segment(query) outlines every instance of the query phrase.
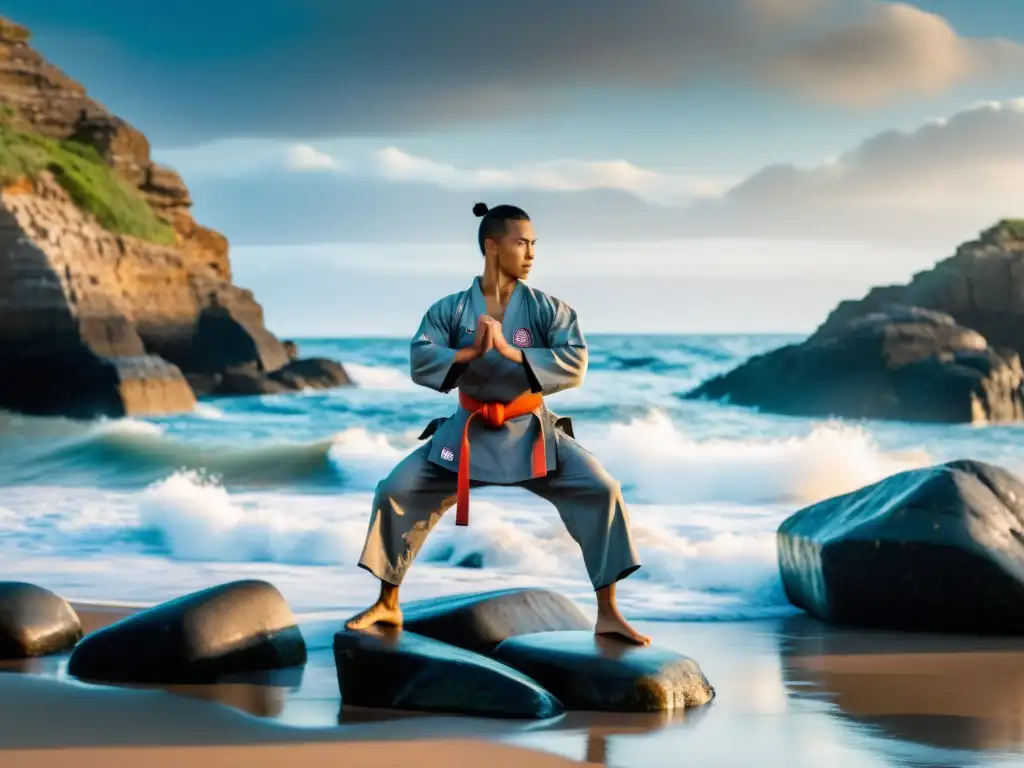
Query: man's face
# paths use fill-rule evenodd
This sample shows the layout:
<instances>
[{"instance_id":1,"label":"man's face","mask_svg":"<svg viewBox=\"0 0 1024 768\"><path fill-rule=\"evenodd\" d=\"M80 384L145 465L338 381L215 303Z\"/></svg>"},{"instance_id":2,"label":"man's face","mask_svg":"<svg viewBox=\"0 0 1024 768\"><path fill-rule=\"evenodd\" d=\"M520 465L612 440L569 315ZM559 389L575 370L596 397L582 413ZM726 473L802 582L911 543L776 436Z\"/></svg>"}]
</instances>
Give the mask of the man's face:
<instances>
[{"instance_id":1,"label":"man's face","mask_svg":"<svg viewBox=\"0 0 1024 768\"><path fill-rule=\"evenodd\" d=\"M536 234L532 222L511 220L505 222L506 228L505 234L498 242L488 241L488 250L495 248L499 267L507 274L521 280L527 279L535 257Z\"/></svg>"}]
</instances>

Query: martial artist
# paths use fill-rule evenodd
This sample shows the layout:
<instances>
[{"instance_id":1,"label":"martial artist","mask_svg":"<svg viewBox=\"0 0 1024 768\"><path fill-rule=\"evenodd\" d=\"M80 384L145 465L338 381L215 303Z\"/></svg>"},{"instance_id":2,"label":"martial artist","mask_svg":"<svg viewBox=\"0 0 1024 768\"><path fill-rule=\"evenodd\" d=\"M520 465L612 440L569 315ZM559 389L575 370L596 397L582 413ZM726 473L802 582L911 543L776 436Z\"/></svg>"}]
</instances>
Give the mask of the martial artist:
<instances>
[{"instance_id":1,"label":"martial artist","mask_svg":"<svg viewBox=\"0 0 1024 768\"><path fill-rule=\"evenodd\" d=\"M451 416L433 420L419 437L431 439L405 457L376 487L365 544L358 564L381 580L378 602L346 623L348 629L360 629L378 623L401 626L398 588L434 525L455 504L457 525L468 525L469 488L487 485L516 485L551 501L580 550L597 598L596 634L618 634L637 644L649 645L650 639L630 626L616 606L615 584L641 567L629 531L629 514L617 481L571 435L571 422L549 411L543 397L582 384L588 361L587 347L574 310L567 303L525 285L535 258L535 231L527 214L517 207L504 205L491 209L481 202L472 209L481 219L477 240L484 259L483 273L467 289L440 299L428 308L411 343L411 376L415 383L443 393L459 387L459 406Z\"/></svg>"}]
</instances>

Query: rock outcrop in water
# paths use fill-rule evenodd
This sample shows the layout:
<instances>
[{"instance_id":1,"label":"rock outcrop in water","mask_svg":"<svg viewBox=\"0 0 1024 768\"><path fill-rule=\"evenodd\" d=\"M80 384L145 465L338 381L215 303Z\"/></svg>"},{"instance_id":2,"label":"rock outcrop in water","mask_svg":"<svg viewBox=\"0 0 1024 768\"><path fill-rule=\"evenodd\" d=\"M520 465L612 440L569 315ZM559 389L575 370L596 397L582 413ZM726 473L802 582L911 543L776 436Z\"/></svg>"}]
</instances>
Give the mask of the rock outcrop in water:
<instances>
[{"instance_id":1,"label":"rock outcrop in water","mask_svg":"<svg viewBox=\"0 0 1024 768\"><path fill-rule=\"evenodd\" d=\"M686 398L707 398L794 415L892 419L935 422L1009 422L1024 419L1020 354L1024 351L1024 222L1003 221L958 248L955 255L914 276L910 284L875 288L860 300L842 302L807 340L752 357L733 370L706 381L682 396Z\"/></svg>"},{"instance_id":2,"label":"rock outcrop in water","mask_svg":"<svg viewBox=\"0 0 1024 768\"><path fill-rule=\"evenodd\" d=\"M980 461L957 460L926 468L901 472L860 489L803 508L785 520L778 529L778 559L783 584L789 601L814 617L834 623L915 631L1024 634L1024 483L1008 471Z\"/></svg>"},{"instance_id":3,"label":"rock outcrop in water","mask_svg":"<svg viewBox=\"0 0 1024 768\"><path fill-rule=\"evenodd\" d=\"M84 88L48 62L28 44L29 31L8 21L0 22L0 305L0 407L31 413L79 416L145 414L189 410L197 396L243 394L351 384L343 368L333 360L294 360L283 343L265 328L262 308L250 292L232 284L227 238L193 220L188 189L176 172L152 162L147 137L91 99Z\"/></svg>"}]
</instances>

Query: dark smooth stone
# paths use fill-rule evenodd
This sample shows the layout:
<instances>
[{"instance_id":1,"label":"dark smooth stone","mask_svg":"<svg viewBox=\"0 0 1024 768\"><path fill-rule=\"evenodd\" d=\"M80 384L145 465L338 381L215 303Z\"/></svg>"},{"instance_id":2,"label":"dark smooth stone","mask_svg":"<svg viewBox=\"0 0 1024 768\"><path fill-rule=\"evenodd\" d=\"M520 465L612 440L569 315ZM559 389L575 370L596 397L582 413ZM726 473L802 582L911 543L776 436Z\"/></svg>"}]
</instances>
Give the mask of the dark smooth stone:
<instances>
[{"instance_id":1,"label":"dark smooth stone","mask_svg":"<svg viewBox=\"0 0 1024 768\"><path fill-rule=\"evenodd\" d=\"M568 598L554 591L535 588L516 588L505 590L449 596L412 602L403 606L403 625L408 631L479 653L487 654L503 641L517 635L548 631L593 629L593 622Z\"/></svg>"},{"instance_id":2,"label":"dark smooth stone","mask_svg":"<svg viewBox=\"0 0 1024 768\"><path fill-rule=\"evenodd\" d=\"M515 670L484 656L406 631L378 626L365 631L342 630L334 635L334 652L342 705L495 717L545 719L562 714L562 703L532 680Z\"/></svg>"},{"instance_id":3,"label":"dark smooth stone","mask_svg":"<svg viewBox=\"0 0 1024 768\"><path fill-rule=\"evenodd\" d=\"M716 693L695 661L681 654L654 646L641 647L609 636L595 636L592 631L562 631L523 635L503 641L493 652L493 658L524 673L560 699L567 709L624 712L656 712L701 706L711 701Z\"/></svg>"},{"instance_id":4,"label":"dark smooth stone","mask_svg":"<svg viewBox=\"0 0 1024 768\"><path fill-rule=\"evenodd\" d=\"M971 460L957 460L930 467L897 473L878 482L801 509L785 520L778 529L779 566L787 597L794 605L821 620L849 625L919 631L1024 635L1024 482L999 466Z\"/></svg>"},{"instance_id":5,"label":"dark smooth stone","mask_svg":"<svg viewBox=\"0 0 1024 768\"><path fill-rule=\"evenodd\" d=\"M230 675L302 665L307 659L306 645L291 609L278 590L271 583L255 580L242 580L212 587L161 604L128 617L86 636L70 655L68 673L85 680L117 682L188 683L212 682Z\"/></svg>"},{"instance_id":6,"label":"dark smooth stone","mask_svg":"<svg viewBox=\"0 0 1024 768\"><path fill-rule=\"evenodd\" d=\"M83 632L79 617L67 601L54 593L41 587L26 582L9 581L0 583L0 659L23 659L63 652L71 648L81 639Z\"/></svg>"}]
</instances>

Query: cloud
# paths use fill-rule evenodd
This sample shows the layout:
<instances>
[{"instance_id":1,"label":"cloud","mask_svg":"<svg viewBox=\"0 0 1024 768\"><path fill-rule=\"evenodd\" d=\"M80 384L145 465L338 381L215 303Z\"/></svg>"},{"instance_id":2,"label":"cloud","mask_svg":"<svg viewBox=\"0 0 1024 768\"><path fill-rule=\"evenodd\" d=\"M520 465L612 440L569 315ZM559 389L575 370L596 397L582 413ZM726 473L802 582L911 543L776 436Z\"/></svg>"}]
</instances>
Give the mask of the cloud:
<instances>
[{"instance_id":1,"label":"cloud","mask_svg":"<svg viewBox=\"0 0 1024 768\"><path fill-rule=\"evenodd\" d=\"M335 158L306 144L291 145L286 152L285 161L288 169L298 171L321 170L338 170L341 166Z\"/></svg>"},{"instance_id":2,"label":"cloud","mask_svg":"<svg viewBox=\"0 0 1024 768\"><path fill-rule=\"evenodd\" d=\"M295 171L337 170L360 178L398 183L423 183L449 190L471 191L541 190L559 192L578 192L588 190L618 190L630 193L645 201L661 205L682 205L696 198L722 193L736 179L701 177L662 173L643 168L623 159L599 160L562 159L500 168L493 167L461 168L451 164L412 155L394 146L380 148L362 156L339 159L305 144L290 146L286 153L286 168Z\"/></svg>"},{"instance_id":3,"label":"cloud","mask_svg":"<svg viewBox=\"0 0 1024 768\"><path fill-rule=\"evenodd\" d=\"M768 80L790 86L821 102L862 107L883 106L906 94L933 96L974 79L998 76L1024 71L1024 47L1017 43L998 39L962 38L944 18L906 4L875 2L866 2L863 17L847 21L797 45L768 63L765 75Z\"/></svg>"},{"instance_id":4,"label":"cloud","mask_svg":"<svg viewBox=\"0 0 1024 768\"><path fill-rule=\"evenodd\" d=\"M925 96L978 79L1024 69L1024 47L1013 41L962 38L943 19L908 6L861 0L523 0L513 3L489 3L478 0L376 0L371 3L340 3L335 0L268 0L253 4L191 0L155 5L123 0L84 4L76 0L46 0L45 11L51 23L35 24L39 45L60 66L95 90L103 83L101 99L131 105L127 117L140 125L157 145L170 147L226 136L316 137L432 130L456 125L494 125L502 119L571 106L574 100L601 90L614 105L617 96L657 91L663 98L684 100L682 89L691 84L755 83L846 106L878 105L907 96ZM39 19L38 0L9 0L5 12Z\"/></svg>"},{"instance_id":5,"label":"cloud","mask_svg":"<svg viewBox=\"0 0 1024 768\"><path fill-rule=\"evenodd\" d=\"M664 173L628 162L569 159L501 168L463 168L390 148L320 161L315 169L300 173L279 164L276 170L249 173L220 179L204 176L189 181L199 219L226 232L233 241L260 243L388 240L427 237L436 242L465 240L475 225L468 211L478 199L523 205L543 227L545 241L586 237L620 241L710 237L858 241L889 247L950 248L1003 217L1024 217L1024 99L974 104L948 118L934 120L908 131L890 130L874 136L816 166L770 165L731 186L714 179L703 181L719 185L717 191L701 188L702 179ZM395 227L394 211L416 211L423 224L409 230ZM322 157L319 149L292 150L291 156Z\"/></svg>"},{"instance_id":6,"label":"cloud","mask_svg":"<svg viewBox=\"0 0 1024 768\"><path fill-rule=\"evenodd\" d=\"M1024 216L1024 99L976 104L946 119L937 119L910 131L887 131L876 135L831 161L810 169L784 165L768 166L744 180L715 201L699 201L689 207L682 223L689 233L729 231L763 236L820 237L879 240L885 242L930 242L937 238L964 237L1000 218Z\"/></svg>"}]
</instances>

